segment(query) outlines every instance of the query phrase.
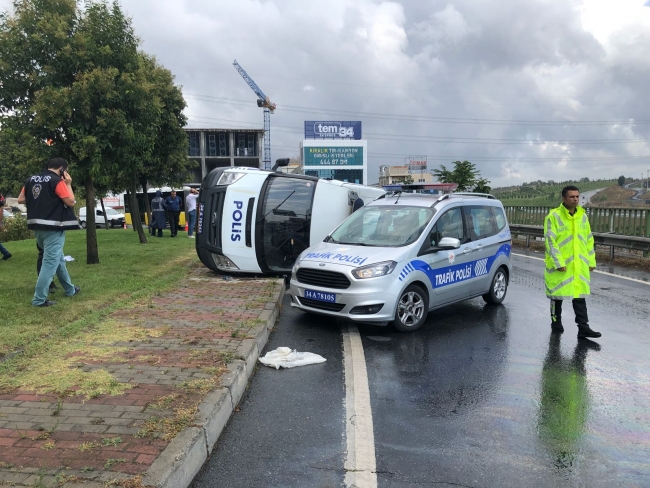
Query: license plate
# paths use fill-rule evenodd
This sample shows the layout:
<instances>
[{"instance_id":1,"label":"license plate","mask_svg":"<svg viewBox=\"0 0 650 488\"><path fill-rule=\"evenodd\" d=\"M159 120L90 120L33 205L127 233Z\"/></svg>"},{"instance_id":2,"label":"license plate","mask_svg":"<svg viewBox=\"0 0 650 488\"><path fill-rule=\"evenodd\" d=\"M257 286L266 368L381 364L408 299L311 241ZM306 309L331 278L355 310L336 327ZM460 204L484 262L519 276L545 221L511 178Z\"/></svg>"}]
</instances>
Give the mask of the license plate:
<instances>
[{"instance_id":1,"label":"license plate","mask_svg":"<svg viewBox=\"0 0 650 488\"><path fill-rule=\"evenodd\" d=\"M304 298L316 300L325 302L334 303L336 302L336 294L317 291L306 289L304 293Z\"/></svg>"},{"instance_id":2,"label":"license plate","mask_svg":"<svg viewBox=\"0 0 650 488\"><path fill-rule=\"evenodd\" d=\"M198 227L197 232L198 234L202 234L203 226L204 208L204 204L202 202L199 206L198 219Z\"/></svg>"}]
</instances>

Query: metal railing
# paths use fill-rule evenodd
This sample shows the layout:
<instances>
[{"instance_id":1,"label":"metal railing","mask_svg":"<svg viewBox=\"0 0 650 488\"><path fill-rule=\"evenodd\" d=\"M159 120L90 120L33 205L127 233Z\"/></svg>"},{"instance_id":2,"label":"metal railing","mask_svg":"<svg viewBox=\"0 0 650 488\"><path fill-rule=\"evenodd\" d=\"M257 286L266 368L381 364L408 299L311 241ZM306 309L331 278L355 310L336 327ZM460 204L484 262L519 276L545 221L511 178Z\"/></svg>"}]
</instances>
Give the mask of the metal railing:
<instances>
[{"instance_id":1,"label":"metal railing","mask_svg":"<svg viewBox=\"0 0 650 488\"><path fill-rule=\"evenodd\" d=\"M610 260L614 260L614 249L618 247L633 250L642 251L644 255L650 251L650 238L631 236L619 235L607 233L601 233L593 232L595 245L607 246L610 247ZM526 246L528 247L530 243L530 236L543 238L544 234L543 226L509 224L512 236L521 235L526 235Z\"/></svg>"},{"instance_id":2,"label":"metal railing","mask_svg":"<svg viewBox=\"0 0 650 488\"><path fill-rule=\"evenodd\" d=\"M590 223L591 228L593 232L615 234L629 236L650 237L650 209L617 208L585 207ZM508 221L512 224L543 226L545 217L553 207L537 206L526 207L522 206L506 206L505 209Z\"/></svg>"}]
</instances>

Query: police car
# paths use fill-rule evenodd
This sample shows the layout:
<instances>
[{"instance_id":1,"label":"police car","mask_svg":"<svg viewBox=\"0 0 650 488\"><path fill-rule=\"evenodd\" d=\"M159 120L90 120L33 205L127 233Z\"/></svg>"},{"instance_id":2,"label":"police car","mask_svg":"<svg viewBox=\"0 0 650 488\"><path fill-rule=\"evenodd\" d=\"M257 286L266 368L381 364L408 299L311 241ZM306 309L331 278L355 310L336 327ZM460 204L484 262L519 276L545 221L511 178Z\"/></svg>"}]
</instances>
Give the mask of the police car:
<instances>
[{"instance_id":1,"label":"police car","mask_svg":"<svg viewBox=\"0 0 650 488\"><path fill-rule=\"evenodd\" d=\"M396 191L379 198L356 211L322 241L302 252L293 267L290 283L291 305L305 311L379 325L393 324L398 331L414 331L422 326L431 310L456 302L480 296L489 304L499 304L505 299L510 275L511 235L502 203L489 194L454 193L442 195L410 194Z\"/></svg>"}]
</instances>

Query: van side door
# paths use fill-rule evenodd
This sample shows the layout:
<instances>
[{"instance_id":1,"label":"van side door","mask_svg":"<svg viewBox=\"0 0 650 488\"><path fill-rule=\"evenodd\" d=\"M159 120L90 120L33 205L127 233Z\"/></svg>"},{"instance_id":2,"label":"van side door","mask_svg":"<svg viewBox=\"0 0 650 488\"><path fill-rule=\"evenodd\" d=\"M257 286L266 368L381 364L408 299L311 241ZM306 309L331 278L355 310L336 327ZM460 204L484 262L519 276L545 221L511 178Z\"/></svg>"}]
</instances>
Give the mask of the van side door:
<instances>
[{"instance_id":1,"label":"van side door","mask_svg":"<svg viewBox=\"0 0 650 488\"><path fill-rule=\"evenodd\" d=\"M473 281L473 286L474 294L482 294L489 291L493 274L493 270L489 269L490 259L497 253L499 246L499 240L497 236L498 228L493 210L495 207L487 205L472 205L465 208L466 225L468 229L470 239L474 246L473 257L473 274L475 278Z\"/></svg>"},{"instance_id":2,"label":"van side door","mask_svg":"<svg viewBox=\"0 0 650 488\"><path fill-rule=\"evenodd\" d=\"M424 246L421 252L421 259L429 265L427 272L434 294L429 301L432 307L463 299L472 294L467 288L471 287L472 271L473 249L474 244L468 238L464 223L463 213L461 207L454 207L445 211L438 217L426 239ZM442 237L450 237L459 239L461 244L460 248L452 250L441 250L433 252L427 252L426 248L430 245L435 247Z\"/></svg>"}]
</instances>

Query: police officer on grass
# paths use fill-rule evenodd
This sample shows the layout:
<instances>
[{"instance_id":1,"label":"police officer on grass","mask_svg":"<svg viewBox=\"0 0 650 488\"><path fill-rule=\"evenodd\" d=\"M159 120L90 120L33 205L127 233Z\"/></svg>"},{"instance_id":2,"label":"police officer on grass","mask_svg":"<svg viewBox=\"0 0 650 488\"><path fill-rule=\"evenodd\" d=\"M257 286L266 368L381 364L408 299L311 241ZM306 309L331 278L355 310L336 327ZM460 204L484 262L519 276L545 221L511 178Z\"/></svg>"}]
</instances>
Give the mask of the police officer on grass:
<instances>
[{"instance_id":1,"label":"police officer on grass","mask_svg":"<svg viewBox=\"0 0 650 488\"><path fill-rule=\"evenodd\" d=\"M80 293L80 287L73 284L68 273L64 257L63 249L65 241L65 230L78 230L80 227L73 210L75 199L71 185L72 179L67 171L69 163L61 158L53 158L48 161L44 171L29 178L26 182L18 198L18 203L26 204L28 228L34 231L37 244L43 251L43 259L31 305L42 307L48 307L57 303L47 299L50 284L55 274L63 287L66 295L70 297Z\"/></svg>"},{"instance_id":2,"label":"police officer on grass","mask_svg":"<svg viewBox=\"0 0 650 488\"><path fill-rule=\"evenodd\" d=\"M172 190L170 195L165 199L164 206L169 216L170 227L171 233L171 237L176 237L178 231L179 225L179 220L182 202L181 198L177 196L176 191Z\"/></svg>"},{"instance_id":3,"label":"police officer on grass","mask_svg":"<svg viewBox=\"0 0 650 488\"><path fill-rule=\"evenodd\" d=\"M600 338L602 333L591 330L589 324L585 297L590 294L590 273L596 266L593 234L585 210L578 205L580 197L579 189L574 186L565 186L562 191L562 204L547 215L544 222L545 252L545 280L546 294L550 299L551 325L552 331L560 333L564 331L562 320L562 300L572 300L578 331L578 338Z\"/></svg>"}]
</instances>

